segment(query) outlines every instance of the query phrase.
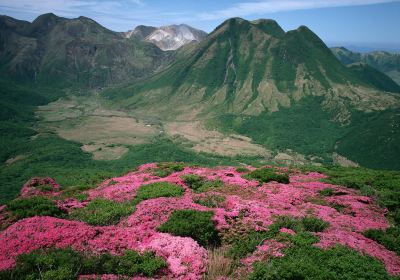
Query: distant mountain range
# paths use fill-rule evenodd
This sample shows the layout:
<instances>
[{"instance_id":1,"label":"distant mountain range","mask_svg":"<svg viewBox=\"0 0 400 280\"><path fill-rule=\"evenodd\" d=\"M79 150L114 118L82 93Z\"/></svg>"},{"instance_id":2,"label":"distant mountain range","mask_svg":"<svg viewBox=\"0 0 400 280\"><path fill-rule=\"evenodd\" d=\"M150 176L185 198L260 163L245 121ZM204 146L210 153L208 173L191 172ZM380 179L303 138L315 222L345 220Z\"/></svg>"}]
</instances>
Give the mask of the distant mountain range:
<instances>
[{"instance_id":1,"label":"distant mountain range","mask_svg":"<svg viewBox=\"0 0 400 280\"><path fill-rule=\"evenodd\" d=\"M352 55L347 51L332 52L318 36L305 26L286 32L273 20L248 21L240 18L229 19L221 24L209 35L185 25L176 25L157 28L142 25L127 33L112 32L89 18L65 19L46 13L30 23L4 16L0 17L0 72L2 78L20 85L39 87L45 86L65 92L82 92L95 89L104 103L116 110L127 113L144 122L159 125L160 131L179 145L181 140L192 143L185 146L193 147L194 138L208 146L200 151L218 151L230 148L239 154L244 142L256 145L256 150L263 148L280 158L296 154L308 161L333 163L339 157L368 167L399 169L400 116L399 85L378 69L383 58L376 59L377 64L372 67L360 62L372 60L358 54ZM216 135L221 135L221 142L207 144L208 139ZM14 110L5 94L2 98ZM227 145L228 138L235 143L234 147ZM393 69L387 66L387 74L394 74ZM191 132L180 127L191 127ZM174 134L180 130L178 139Z\"/></svg>"},{"instance_id":2,"label":"distant mountain range","mask_svg":"<svg viewBox=\"0 0 400 280\"><path fill-rule=\"evenodd\" d=\"M346 65L348 65L361 62L367 64L384 73L394 80L398 84L400 85L400 54L396 53L391 53L383 51L375 51L367 53L363 53L353 52L343 47L335 47L331 49L332 51L339 60Z\"/></svg>"},{"instance_id":3,"label":"distant mountain range","mask_svg":"<svg viewBox=\"0 0 400 280\"><path fill-rule=\"evenodd\" d=\"M207 33L184 24L174 25L160 27L158 28L149 26L145 26L141 25L132 30L123 34L128 38L134 38L138 39L142 41L153 43L161 49L165 51L171 50L175 50L183 46L192 42L199 42L207 37Z\"/></svg>"}]
</instances>

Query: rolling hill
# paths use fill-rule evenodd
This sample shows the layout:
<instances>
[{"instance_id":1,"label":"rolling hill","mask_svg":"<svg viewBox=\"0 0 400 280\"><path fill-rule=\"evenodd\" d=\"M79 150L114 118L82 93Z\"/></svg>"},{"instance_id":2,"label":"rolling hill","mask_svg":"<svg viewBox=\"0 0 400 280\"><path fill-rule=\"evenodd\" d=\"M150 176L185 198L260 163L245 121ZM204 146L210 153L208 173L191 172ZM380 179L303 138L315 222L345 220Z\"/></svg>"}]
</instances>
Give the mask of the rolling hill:
<instances>
[{"instance_id":1,"label":"rolling hill","mask_svg":"<svg viewBox=\"0 0 400 280\"><path fill-rule=\"evenodd\" d=\"M380 71L386 74L398 84L400 85L400 54L395 53L391 53L383 51L376 51L367 53L363 53L353 52L343 47L335 47L330 49L335 55L343 64L347 65L360 62L367 64Z\"/></svg>"}]
</instances>

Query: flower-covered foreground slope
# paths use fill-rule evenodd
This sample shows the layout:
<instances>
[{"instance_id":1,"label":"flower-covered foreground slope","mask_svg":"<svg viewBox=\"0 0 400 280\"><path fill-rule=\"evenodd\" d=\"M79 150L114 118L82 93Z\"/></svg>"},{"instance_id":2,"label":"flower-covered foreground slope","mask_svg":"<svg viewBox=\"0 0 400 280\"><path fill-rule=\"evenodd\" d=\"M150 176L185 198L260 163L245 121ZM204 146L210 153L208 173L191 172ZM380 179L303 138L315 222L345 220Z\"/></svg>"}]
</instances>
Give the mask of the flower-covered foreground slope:
<instances>
[{"instance_id":1,"label":"flower-covered foreground slope","mask_svg":"<svg viewBox=\"0 0 400 280\"><path fill-rule=\"evenodd\" d=\"M318 240L312 246L325 249L340 245L351 248L362 254L372 256L384 264L388 273L392 275L400 275L400 256L374 241L365 237L362 232L372 229L385 229L390 226L385 216L386 210L377 206L371 198L359 195L356 191L346 188L321 182L325 175L318 173L303 174L297 171L282 169L272 170L278 174L290 173L290 183L279 183L275 182L261 183L245 175L255 169L251 168L240 170L233 167L206 168L198 167L184 167L179 171L163 172L166 177L157 177L157 164L148 164L140 167L136 171L121 177L113 178L82 194L83 199L63 196L57 184L48 178L42 182L38 179L24 188L20 200L28 196L45 196L54 200L56 205L66 214L62 217L36 216L19 220L0 232L0 270L9 270L15 267L19 255L29 253L36 249L57 248L69 248L90 255L99 255L105 253L121 256L127 250L132 250L142 253L151 251L166 261L168 268L160 273L156 278L179 279L201 279L207 273L208 259L208 251L191 238L159 232L159 227L168 221L174 211L183 210L210 211L214 213L212 220L221 237L222 246L231 246L230 240L235 237L253 232L261 234L253 249L246 251L234 269L238 273L251 271L253 262L285 256L285 248L292 245L273 236L265 237L279 217L292 217L294 221L299 221L305 217L314 217L319 219L310 219L324 224L320 229L313 229L314 225L303 225L303 230L289 224L281 227L278 235L296 236L302 234L302 230L310 232ZM85 209L90 201L104 199L127 205L133 209L115 225L95 226L73 219L75 209ZM184 191L183 195L138 200L136 194L139 187L157 182L166 182L182 187ZM195 192L183 179L188 175L195 175L203 180L202 193ZM5 221L11 215L6 207L0 207L0 221ZM96 279L95 275L81 275L80 279ZM114 279L112 275L104 275L102 279ZM38 190L35 188L46 184L51 185Z\"/></svg>"}]
</instances>

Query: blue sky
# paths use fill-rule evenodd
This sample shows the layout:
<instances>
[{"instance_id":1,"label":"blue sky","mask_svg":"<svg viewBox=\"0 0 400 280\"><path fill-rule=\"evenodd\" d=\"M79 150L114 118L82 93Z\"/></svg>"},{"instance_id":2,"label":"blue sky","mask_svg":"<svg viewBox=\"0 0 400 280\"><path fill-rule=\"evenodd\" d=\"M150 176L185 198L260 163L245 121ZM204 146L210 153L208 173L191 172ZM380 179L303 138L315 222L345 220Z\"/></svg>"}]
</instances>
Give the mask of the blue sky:
<instances>
[{"instance_id":1,"label":"blue sky","mask_svg":"<svg viewBox=\"0 0 400 280\"><path fill-rule=\"evenodd\" d=\"M241 17L246 19L269 18L275 19L286 30L294 29L301 25L306 25L319 35L328 45L340 45L387 49L400 49L400 1L382 0L199 0L195 1L185 0L123 0L119 1L105 0L0 0L0 13L31 21L39 15L48 12L52 12L60 16L72 18L82 15L92 18L111 30L120 31L126 31L140 24L157 26L178 23L186 23L200 29L210 32L225 19L232 17Z\"/></svg>"}]
</instances>

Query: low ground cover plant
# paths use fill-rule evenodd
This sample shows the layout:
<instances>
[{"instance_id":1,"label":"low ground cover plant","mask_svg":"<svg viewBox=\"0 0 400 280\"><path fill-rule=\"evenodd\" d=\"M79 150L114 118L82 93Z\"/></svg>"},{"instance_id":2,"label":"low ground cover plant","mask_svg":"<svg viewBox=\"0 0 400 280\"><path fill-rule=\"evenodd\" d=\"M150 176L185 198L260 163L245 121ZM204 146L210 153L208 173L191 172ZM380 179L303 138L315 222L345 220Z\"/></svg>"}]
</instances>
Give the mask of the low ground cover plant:
<instances>
[{"instance_id":1,"label":"low ground cover plant","mask_svg":"<svg viewBox=\"0 0 400 280\"><path fill-rule=\"evenodd\" d=\"M30 198L24 198L16 199L12 201L7 204L7 208L17 220L29 217L40 216L47 216L60 217L64 215L64 214L56 205L51 199L44 197L34 197Z\"/></svg>"},{"instance_id":2,"label":"low ground cover plant","mask_svg":"<svg viewBox=\"0 0 400 280\"><path fill-rule=\"evenodd\" d=\"M206 194L205 196L199 197L195 199L194 200L195 203L211 208L213 208L220 207L221 203L222 203L225 201L225 197L223 196L218 195L214 194Z\"/></svg>"},{"instance_id":3,"label":"low ground cover plant","mask_svg":"<svg viewBox=\"0 0 400 280\"><path fill-rule=\"evenodd\" d=\"M120 203L109 200L98 198L96 198L89 203L86 207L74 210L69 216L73 219L85 222L92 225L104 226L108 225L117 224L121 218L126 217L134 211L134 205L128 202L126 203Z\"/></svg>"},{"instance_id":4,"label":"low ground cover plant","mask_svg":"<svg viewBox=\"0 0 400 280\"><path fill-rule=\"evenodd\" d=\"M108 254L103 254L99 256L88 257L70 248L62 249L53 249L46 250L36 250L30 253L19 256L16 267L12 270L0 272L0 279L29 280L39 279L48 280L68 280L77 279L79 275L104 274L111 274L125 276L136 276L140 275L148 277L153 277L158 271L166 266L165 260L160 257L155 256L152 252L146 252L140 256L136 251L126 250L122 256L115 256Z\"/></svg>"},{"instance_id":5,"label":"low ground cover plant","mask_svg":"<svg viewBox=\"0 0 400 280\"><path fill-rule=\"evenodd\" d=\"M211 211L181 210L175 210L171 215L167 222L161 225L158 229L159 231L169 233L177 236L190 237L197 241L201 246L208 247L215 247L221 244L220 238L214 224L212 220L214 213Z\"/></svg>"},{"instance_id":6,"label":"low ground cover plant","mask_svg":"<svg viewBox=\"0 0 400 280\"><path fill-rule=\"evenodd\" d=\"M393 226L385 230L369 230L365 232L364 231L364 236L371 239L376 241L384 246L389 250L393 251L397 253L397 255L400 255L400 227Z\"/></svg>"},{"instance_id":7,"label":"low ground cover plant","mask_svg":"<svg viewBox=\"0 0 400 280\"><path fill-rule=\"evenodd\" d=\"M174 162L170 163L162 163L157 165L157 167L153 172L154 175L160 177L166 177L170 175L175 172L178 172L183 170L185 166L184 163Z\"/></svg>"},{"instance_id":8,"label":"low ground cover plant","mask_svg":"<svg viewBox=\"0 0 400 280\"><path fill-rule=\"evenodd\" d=\"M236 259L240 259L253 252L256 250L257 246L261 245L265 240L273 238L280 234L280 229L283 228L295 231L297 234L288 241L297 242L304 242L309 243L308 240L312 239L312 243L317 241L318 239L313 236L310 232L318 232L322 231L330 225L328 223L314 217L309 217L299 218L288 216L279 216L276 220L269 228L268 231L252 231L239 235L237 235L229 241L231 245L229 252L230 256Z\"/></svg>"},{"instance_id":9,"label":"low ground cover plant","mask_svg":"<svg viewBox=\"0 0 400 280\"><path fill-rule=\"evenodd\" d=\"M143 185L137 190L136 194L136 198L139 200L144 200L156 198L161 197L178 197L183 195L184 191L182 187L175 184L170 183L166 182L156 182L151 184Z\"/></svg>"},{"instance_id":10,"label":"low ground cover plant","mask_svg":"<svg viewBox=\"0 0 400 280\"><path fill-rule=\"evenodd\" d=\"M257 169L247 174L243 175L243 178L250 180L256 180L261 184L266 183L271 181L275 181L277 182L286 184L289 183L289 175L286 173L277 173L274 169L268 168L260 168L262 169Z\"/></svg>"},{"instance_id":11,"label":"low ground cover plant","mask_svg":"<svg viewBox=\"0 0 400 280\"><path fill-rule=\"evenodd\" d=\"M184 175L181 177L186 185L190 188L196 193L206 192L207 191L213 189L217 189L223 186L223 182L220 180L208 180L204 177L193 174L186 174L188 175Z\"/></svg>"},{"instance_id":12,"label":"low ground cover plant","mask_svg":"<svg viewBox=\"0 0 400 280\"><path fill-rule=\"evenodd\" d=\"M272 257L266 262L258 262L254 264L254 269L249 278L251 280L271 280L280 279L284 280L301 279L330 279L334 280L351 279L374 279L387 280L392 279L387 273L382 263L372 257L360 254L348 248L340 246L326 250L313 246L294 246L290 247L284 251L284 257Z\"/></svg>"}]
</instances>

